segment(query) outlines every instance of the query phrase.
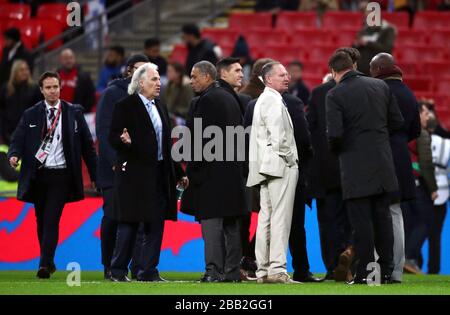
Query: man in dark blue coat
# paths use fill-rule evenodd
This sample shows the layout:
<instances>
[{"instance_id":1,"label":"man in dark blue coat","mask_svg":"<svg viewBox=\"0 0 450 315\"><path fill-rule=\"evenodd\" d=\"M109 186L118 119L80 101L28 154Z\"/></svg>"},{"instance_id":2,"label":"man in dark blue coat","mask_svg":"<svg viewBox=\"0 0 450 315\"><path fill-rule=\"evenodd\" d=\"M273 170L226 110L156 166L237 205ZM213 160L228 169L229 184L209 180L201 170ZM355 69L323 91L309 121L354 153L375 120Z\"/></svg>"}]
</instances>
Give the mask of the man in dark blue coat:
<instances>
[{"instance_id":1,"label":"man in dark blue coat","mask_svg":"<svg viewBox=\"0 0 450 315\"><path fill-rule=\"evenodd\" d=\"M414 178L411 159L407 143L419 137L421 131L420 122L419 106L413 93L402 80L403 73L399 67L395 65L395 61L391 54L385 53L380 53L373 58L370 64L370 72L373 77L384 80L397 100L398 105L404 119L404 123L403 128L390 133L390 142L397 178L399 185L399 190L392 194L391 204L390 208L393 222L394 240L394 270L392 274L392 281L397 282L402 282L403 268L405 261L405 235L402 211L400 203L414 199L416 195L415 179Z\"/></svg>"},{"instance_id":2,"label":"man in dark blue coat","mask_svg":"<svg viewBox=\"0 0 450 315\"><path fill-rule=\"evenodd\" d=\"M143 55L132 55L127 62L127 77L118 79L111 82L102 94L97 106L96 117L96 132L99 144L99 156L97 182L97 187L101 190L104 202L103 207L104 214L101 224L101 240L102 262L104 269L104 274L105 278L109 278L109 271L115 243L117 227L116 215L114 212L113 200L114 182L114 174L113 167L115 164L117 154L108 141L111 123L115 105L123 99L128 96L127 89L134 71L141 65L148 61L147 57Z\"/></svg>"},{"instance_id":3,"label":"man in dark blue coat","mask_svg":"<svg viewBox=\"0 0 450 315\"><path fill-rule=\"evenodd\" d=\"M22 159L17 196L18 200L34 203L37 225L37 230L41 253L37 278L48 278L56 269L54 262L55 251L58 241L59 223L65 203L84 199L81 165L82 156L88 168L91 180L95 182L96 174L97 158L90 132L82 112L82 108L59 99L60 93L60 83L59 74L52 72L46 72L39 78L39 85L45 100L38 103L25 111L13 135L8 154L10 165L15 168Z\"/></svg>"}]
</instances>

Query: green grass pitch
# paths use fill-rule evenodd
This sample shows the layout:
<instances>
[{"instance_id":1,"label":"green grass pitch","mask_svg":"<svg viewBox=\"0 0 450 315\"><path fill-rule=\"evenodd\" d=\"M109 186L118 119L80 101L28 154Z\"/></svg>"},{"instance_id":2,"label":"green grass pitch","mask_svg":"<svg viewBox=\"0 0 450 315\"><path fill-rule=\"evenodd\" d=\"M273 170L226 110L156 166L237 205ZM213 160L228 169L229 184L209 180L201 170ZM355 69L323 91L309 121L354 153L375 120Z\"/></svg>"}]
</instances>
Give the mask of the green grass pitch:
<instances>
[{"instance_id":1,"label":"green grass pitch","mask_svg":"<svg viewBox=\"0 0 450 315\"><path fill-rule=\"evenodd\" d=\"M406 275L402 284L388 285L383 285L376 287L370 287L366 285L348 285L331 281L312 284L258 284L254 282L232 283L223 283L207 284L197 282L202 273L168 272L162 272L161 276L170 281L166 283L144 283L140 282L122 283L114 283L110 281L103 280L103 273L86 271L81 273L81 286L69 287L66 282L68 272L58 271L48 280L40 280L35 277L35 271L0 271L0 295L14 295L18 294L35 295L47 294L52 295L112 295L116 294L145 295L450 295L450 276Z\"/></svg>"}]
</instances>

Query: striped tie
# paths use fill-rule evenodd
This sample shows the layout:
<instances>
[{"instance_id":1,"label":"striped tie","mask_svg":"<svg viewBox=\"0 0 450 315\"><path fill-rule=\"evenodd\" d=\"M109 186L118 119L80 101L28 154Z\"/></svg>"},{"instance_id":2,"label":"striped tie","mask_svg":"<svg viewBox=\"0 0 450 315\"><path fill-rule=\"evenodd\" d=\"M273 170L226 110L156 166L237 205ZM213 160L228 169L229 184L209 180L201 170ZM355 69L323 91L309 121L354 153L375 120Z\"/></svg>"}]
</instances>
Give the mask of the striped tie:
<instances>
[{"instance_id":1,"label":"striped tie","mask_svg":"<svg viewBox=\"0 0 450 315\"><path fill-rule=\"evenodd\" d=\"M163 159L162 152L162 122L157 109L155 105L154 100L151 101L146 104L146 108L154 128L156 134L158 146L158 159L159 161Z\"/></svg>"}]
</instances>

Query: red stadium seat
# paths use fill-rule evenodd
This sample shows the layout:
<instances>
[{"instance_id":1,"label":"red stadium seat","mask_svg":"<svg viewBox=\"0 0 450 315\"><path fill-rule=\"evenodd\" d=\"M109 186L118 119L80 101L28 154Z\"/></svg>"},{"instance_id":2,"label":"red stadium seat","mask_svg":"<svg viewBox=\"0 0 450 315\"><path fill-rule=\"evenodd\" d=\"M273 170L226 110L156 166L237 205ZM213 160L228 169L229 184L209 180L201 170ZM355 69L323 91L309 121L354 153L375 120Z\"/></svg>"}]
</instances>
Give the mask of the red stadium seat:
<instances>
[{"instance_id":1,"label":"red stadium seat","mask_svg":"<svg viewBox=\"0 0 450 315\"><path fill-rule=\"evenodd\" d=\"M429 42L432 46L433 45L445 46L450 48L450 28L447 30L435 30L429 34Z\"/></svg>"},{"instance_id":2,"label":"red stadium seat","mask_svg":"<svg viewBox=\"0 0 450 315\"><path fill-rule=\"evenodd\" d=\"M362 28L363 14L356 12L334 11L336 12L328 12L324 14L323 21L323 28L336 30L345 27L357 27Z\"/></svg>"},{"instance_id":3,"label":"red stadium seat","mask_svg":"<svg viewBox=\"0 0 450 315\"><path fill-rule=\"evenodd\" d=\"M409 26L409 14L406 12L393 12L391 13L383 11L381 15L382 19L386 20L389 23L394 25L398 28L408 28Z\"/></svg>"},{"instance_id":4,"label":"red stadium seat","mask_svg":"<svg viewBox=\"0 0 450 315\"><path fill-rule=\"evenodd\" d=\"M6 19L10 19L25 20L30 18L31 14L31 9L29 5L25 4L18 4L6 3L4 4L0 4L0 18L1 20Z\"/></svg>"},{"instance_id":5,"label":"red stadium seat","mask_svg":"<svg viewBox=\"0 0 450 315\"><path fill-rule=\"evenodd\" d=\"M21 39L27 49L32 49L37 47L40 43L42 39L42 28L41 24L37 21L29 19L31 20L11 20L8 27L14 27L20 30L21 35Z\"/></svg>"},{"instance_id":6,"label":"red stadium seat","mask_svg":"<svg viewBox=\"0 0 450 315\"><path fill-rule=\"evenodd\" d=\"M235 45L234 44L230 45L226 44L224 45L220 45L220 49L221 47L223 57L227 57L231 56L232 53Z\"/></svg>"},{"instance_id":7,"label":"red stadium seat","mask_svg":"<svg viewBox=\"0 0 450 315\"><path fill-rule=\"evenodd\" d=\"M400 47L406 45L411 45L426 44L427 33L423 30L408 30L400 29L398 32L395 43L395 46Z\"/></svg>"},{"instance_id":8,"label":"red stadium seat","mask_svg":"<svg viewBox=\"0 0 450 315\"><path fill-rule=\"evenodd\" d=\"M333 44L333 38L330 33L321 29L297 29L291 36L291 42L297 45L320 45Z\"/></svg>"},{"instance_id":9,"label":"red stadium seat","mask_svg":"<svg viewBox=\"0 0 450 315\"><path fill-rule=\"evenodd\" d=\"M352 46L352 45L356 38L357 32L358 34L359 29L351 28L343 28L345 29L340 29L333 32L332 33L332 37L334 44L338 47L347 46Z\"/></svg>"},{"instance_id":10,"label":"red stadium seat","mask_svg":"<svg viewBox=\"0 0 450 315\"><path fill-rule=\"evenodd\" d=\"M404 45L396 48L396 54L398 57L398 62L403 63L419 62L432 61L443 61L444 53L439 47L427 45Z\"/></svg>"},{"instance_id":11,"label":"red stadium seat","mask_svg":"<svg viewBox=\"0 0 450 315\"><path fill-rule=\"evenodd\" d=\"M429 75L436 77L435 78L449 77L450 75L450 61L427 61L423 66L422 74ZM449 88L450 90L450 85Z\"/></svg>"},{"instance_id":12,"label":"red stadium seat","mask_svg":"<svg viewBox=\"0 0 450 315\"><path fill-rule=\"evenodd\" d=\"M202 37L205 37L211 40L217 44L221 46L225 45L226 46L234 45L239 35L239 32L235 30L224 29L210 28L206 28L202 30Z\"/></svg>"},{"instance_id":13,"label":"red stadium seat","mask_svg":"<svg viewBox=\"0 0 450 315\"><path fill-rule=\"evenodd\" d=\"M43 38L44 41L47 41L63 33L66 24L64 24L56 20L52 19L43 19L37 18L39 19L34 19L35 22L41 25ZM60 47L63 43L62 39L56 41L49 46L48 46L47 50L51 50Z\"/></svg>"},{"instance_id":14,"label":"red stadium seat","mask_svg":"<svg viewBox=\"0 0 450 315\"><path fill-rule=\"evenodd\" d=\"M419 11L414 18L413 29L423 29L427 30L439 28L448 28L449 23L450 19L450 13L446 12L426 11Z\"/></svg>"},{"instance_id":15,"label":"red stadium seat","mask_svg":"<svg viewBox=\"0 0 450 315\"><path fill-rule=\"evenodd\" d=\"M272 28L272 14L264 12L265 13L232 13L229 17L229 28L239 30L246 30L256 28Z\"/></svg>"},{"instance_id":16,"label":"red stadium seat","mask_svg":"<svg viewBox=\"0 0 450 315\"><path fill-rule=\"evenodd\" d=\"M44 3L39 6L37 13L37 17L41 19L51 19L56 20L62 23L67 27L67 17L68 13L67 8L65 3Z\"/></svg>"},{"instance_id":17,"label":"red stadium seat","mask_svg":"<svg viewBox=\"0 0 450 315\"><path fill-rule=\"evenodd\" d=\"M305 47L292 45L286 45L288 44L282 45L274 44L272 45L268 45L264 50L260 51L260 57L268 57L281 62L282 64L287 65L290 61L298 60L302 61L305 57L306 51Z\"/></svg>"},{"instance_id":18,"label":"red stadium seat","mask_svg":"<svg viewBox=\"0 0 450 315\"><path fill-rule=\"evenodd\" d=\"M398 65L402 71L404 75L410 76L411 75L419 75L421 71L421 69L420 64L413 62L408 62L404 63L399 63Z\"/></svg>"},{"instance_id":19,"label":"red stadium seat","mask_svg":"<svg viewBox=\"0 0 450 315\"><path fill-rule=\"evenodd\" d=\"M318 20L316 13L310 12L301 12L285 11L281 11L277 17L276 28L286 30L291 32L296 29L307 28L316 28Z\"/></svg>"},{"instance_id":20,"label":"red stadium seat","mask_svg":"<svg viewBox=\"0 0 450 315\"><path fill-rule=\"evenodd\" d=\"M266 29L256 29L242 34L245 38L249 46L249 47L264 46L275 44L282 45L288 43L289 36L286 32L282 30Z\"/></svg>"},{"instance_id":21,"label":"red stadium seat","mask_svg":"<svg viewBox=\"0 0 450 315\"><path fill-rule=\"evenodd\" d=\"M327 62L331 56L337 48L336 46L332 45L316 45L308 48L308 61L311 62Z\"/></svg>"},{"instance_id":22,"label":"red stadium seat","mask_svg":"<svg viewBox=\"0 0 450 315\"><path fill-rule=\"evenodd\" d=\"M182 64L183 65L185 65L188 52L186 45L182 44L176 44L173 49L169 59L172 62L178 62Z\"/></svg>"},{"instance_id":23,"label":"red stadium seat","mask_svg":"<svg viewBox=\"0 0 450 315\"><path fill-rule=\"evenodd\" d=\"M432 79L431 77L421 76L403 76L403 79L406 85L411 89L416 92L432 92L433 87L432 83Z\"/></svg>"},{"instance_id":24,"label":"red stadium seat","mask_svg":"<svg viewBox=\"0 0 450 315\"><path fill-rule=\"evenodd\" d=\"M441 78L443 79L438 79L435 81L436 93L442 94L445 95L450 96L450 78Z\"/></svg>"}]
</instances>

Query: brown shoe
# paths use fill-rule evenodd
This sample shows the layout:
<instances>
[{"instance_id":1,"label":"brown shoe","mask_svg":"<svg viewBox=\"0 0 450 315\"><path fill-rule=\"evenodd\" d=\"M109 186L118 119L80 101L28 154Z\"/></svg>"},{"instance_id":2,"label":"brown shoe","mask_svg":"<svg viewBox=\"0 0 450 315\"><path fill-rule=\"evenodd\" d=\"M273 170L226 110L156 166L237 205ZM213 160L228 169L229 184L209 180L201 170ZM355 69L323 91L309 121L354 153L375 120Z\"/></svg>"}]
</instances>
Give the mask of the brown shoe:
<instances>
[{"instance_id":1,"label":"brown shoe","mask_svg":"<svg viewBox=\"0 0 450 315\"><path fill-rule=\"evenodd\" d=\"M406 261L404 265L404 271L405 273L416 274L418 275L423 274L423 273L417 265L413 263Z\"/></svg>"},{"instance_id":2,"label":"brown shoe","mask_svg":"<svg viewBox=\"0 0 450 315\"><path fill-rule=\"evenodd\" d=\"M281 283L285 284L289 283L293 283L296 281L293 281L287 273L282 272L274 275L269 275L267 278L267 283Z\"/></svg>"},{"instance_id":3,"label":"brown shoe","mask_svg":"<svg viewBox=\"0 0 450 315\"><path fill-rule=\"evenodd\" d=\"M338 264L335 269L334 272L334 278L336 282L341 282L348 281L349 277L349 272L351 278L351 273L350 268L355 254L352 246L349 246L339 257Z\"/></svg>"}]
</instances>

